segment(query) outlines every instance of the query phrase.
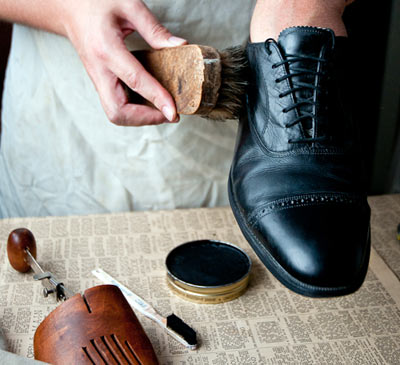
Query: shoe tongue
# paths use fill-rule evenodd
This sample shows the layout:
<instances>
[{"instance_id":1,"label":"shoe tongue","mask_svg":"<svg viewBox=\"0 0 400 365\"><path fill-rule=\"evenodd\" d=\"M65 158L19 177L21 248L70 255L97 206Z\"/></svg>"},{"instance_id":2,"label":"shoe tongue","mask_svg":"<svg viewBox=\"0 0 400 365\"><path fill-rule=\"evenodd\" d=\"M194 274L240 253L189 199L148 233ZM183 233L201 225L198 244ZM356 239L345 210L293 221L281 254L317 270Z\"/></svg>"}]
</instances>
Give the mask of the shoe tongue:
<instances>
[{"instance_id":1,"label":"shoe tongue","mask_svg":"<svg viewBox=\"0 0 400 365\"><path fill-rule=\"evenodd\" d=\"M293 27L283 30L280 34L277 42L285 59L289 59L294 58L289 56L321 57L321 51L324 47L329 50L334 46L334 33L330 29L326 29L313 27ZM298 68L313 71L317 71L318 67L318 62L314 60L307 59L289 63L288 68L289 73L295 73ZM316 76L310 73L292 77L290 78L293 88L300 83L305 83L314 85ZM310 88L305 88L294 93L295 102L301 99L307 99L312 97L314 90ZM302 119L303 130L311 137L313 133L313 127L311 118ZM312 105L304 105L299 107L300 111L308 112L312 111Z\"/></svg>"}]
</instances>

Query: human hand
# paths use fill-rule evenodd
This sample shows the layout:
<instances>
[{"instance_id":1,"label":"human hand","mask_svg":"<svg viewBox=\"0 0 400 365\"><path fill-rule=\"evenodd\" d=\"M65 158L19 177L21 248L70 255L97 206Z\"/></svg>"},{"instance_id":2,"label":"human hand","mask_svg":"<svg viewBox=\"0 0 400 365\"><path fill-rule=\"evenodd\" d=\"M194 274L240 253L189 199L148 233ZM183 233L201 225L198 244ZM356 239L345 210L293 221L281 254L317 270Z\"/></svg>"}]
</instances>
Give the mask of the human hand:
<instances>
[{"instance_id":1,"label":"human hand","mask_svg":"<svg viewBox=\"0 0 400 365\"><path fill-rule=\"evenodd\" d=\"M175 122L179 120L173 98L143 67L140 63L127 49L124 43L124 38L136 30L152 48L156 49L181 45L187 43L184 39L174 36L164 27L160 23L141 0L73 0L63 3L68 7L64 26L68 37L76 49L84 65L98 92L103 107L110 121L118 125L129 126L136 126L158 124L165 122ZM155 107L133 104L129 104L122 82L152 103Z\"/></svg>"}]
</instances>

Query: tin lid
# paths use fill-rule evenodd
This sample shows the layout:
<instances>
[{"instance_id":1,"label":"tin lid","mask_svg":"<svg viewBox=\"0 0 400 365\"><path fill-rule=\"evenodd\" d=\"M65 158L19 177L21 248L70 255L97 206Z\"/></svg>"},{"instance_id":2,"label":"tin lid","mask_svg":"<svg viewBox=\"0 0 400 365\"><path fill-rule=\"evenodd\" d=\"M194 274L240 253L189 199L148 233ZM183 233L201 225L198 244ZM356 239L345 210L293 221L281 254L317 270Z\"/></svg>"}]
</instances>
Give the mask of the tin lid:
<instances>
[{"instance_id":1,"label":"tin lid","mask_svg":"<svg viewBox=\"0 0 400 365\"><path fill-rule=\"evenodd\" d=\"M243 250L232 244L215 240L199 240L185 243L173 249L168 255L166 259L167 275L167 282L172 291L179 296L185 299L199 303L220 303L232 300L243 294L247 287L251 268L251 259Z\"/></svg>"}]
</instances>

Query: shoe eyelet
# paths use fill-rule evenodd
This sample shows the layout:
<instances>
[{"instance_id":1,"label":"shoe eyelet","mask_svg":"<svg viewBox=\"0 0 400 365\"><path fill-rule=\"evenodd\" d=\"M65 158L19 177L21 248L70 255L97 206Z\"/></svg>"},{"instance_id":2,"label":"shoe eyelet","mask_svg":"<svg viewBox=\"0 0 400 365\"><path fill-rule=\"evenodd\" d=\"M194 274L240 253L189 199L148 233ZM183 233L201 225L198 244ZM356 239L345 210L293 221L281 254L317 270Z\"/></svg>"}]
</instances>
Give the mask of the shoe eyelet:
<instances>
[{"instance_id":1,"label":"shoe eyelet","mask_svg":"<svg viewBox=\"0 0 400 365\"><path fill-rule=\"evenodd\" d=\"M268 38L264 43L265 49L268 55L270 56L272 53L273 52L269 49L269 45L272 40L273 42L273 39L272 38Z\"/></svg>"}]
</instances>

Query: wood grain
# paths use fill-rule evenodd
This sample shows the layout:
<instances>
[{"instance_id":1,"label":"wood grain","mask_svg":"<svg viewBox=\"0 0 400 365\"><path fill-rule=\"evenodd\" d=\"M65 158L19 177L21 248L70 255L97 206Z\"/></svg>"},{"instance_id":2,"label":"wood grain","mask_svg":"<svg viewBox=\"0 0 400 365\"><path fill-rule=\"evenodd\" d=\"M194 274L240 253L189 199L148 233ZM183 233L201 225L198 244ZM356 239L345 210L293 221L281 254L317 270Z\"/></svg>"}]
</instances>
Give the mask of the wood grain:
<instances>
[{"instance_id":1,"label":"wood grain","mask_svg":"<svg viewBox=\"0 0 400 365\"><path fill-rule=\"evenodd\" d=\"M170 93L174 99L179 114L208 114L215 106L218 98L218 94L221 84L221 60L218 51L212 47L196 45L187 45L184 46L147 51L136 51L132 53L143 65Z\"/></svg>"},{"instance_id":2,"label":"wood grain","mask_svg":"<svg viewBox=\"0 0 400 365\"><path fill-rule=\"evenodd\" d=\"M27 248L36 260L36 242L32 232L25 228L19 228L12 231L9 235L7 243L7 252L9 261L12 267L16 270L23 273L28 271L30 269L30 265L28 263L26 250Z\"/></svg>"},{"instance_id":3,"label":"wood grain","mask_svg":"<svg viewBox=\"0 0 400 365\"><path fill-rule=\"evenodd\" d=\"M151 344L140 323L118 287L111 285L102 285L87 289L82 297L79 293L72 297L58 307L45 318L36 330L34 337L34 351L35 359L54 364L147 364L159 364Z\"/></svg>"}]
</instances>

